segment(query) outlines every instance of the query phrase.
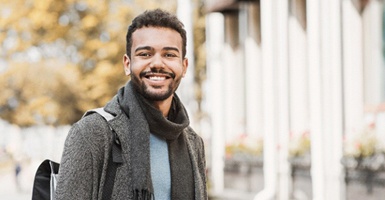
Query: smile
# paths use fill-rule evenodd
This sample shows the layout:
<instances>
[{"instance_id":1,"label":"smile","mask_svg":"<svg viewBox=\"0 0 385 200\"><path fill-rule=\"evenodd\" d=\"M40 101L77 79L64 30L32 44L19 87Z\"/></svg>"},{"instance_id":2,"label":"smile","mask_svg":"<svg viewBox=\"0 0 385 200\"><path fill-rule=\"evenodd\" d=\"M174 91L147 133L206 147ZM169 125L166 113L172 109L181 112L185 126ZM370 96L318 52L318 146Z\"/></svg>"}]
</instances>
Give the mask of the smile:
<instances>
[{"instance_id":1,"label":"smile","mask_svg":"<svg viewBox=\"0 0 385 200\"><path fill-rule=\"evenodd\" d=\"M166 79L166 77L162 76L148 76L150 77L145 77L153 81L162 81Z\"/></svg>"},{"instance_id":2,"label":"smile","mask_svg":"<svg viewBox=\"0 0 385 200\"><path fill-rule=\"evenodd\" d=\"M163 71L157 72L153 72L149 71L151 72L142 72L140 75L140 77L144 77L151 80L156 81L163 81L163 80L172 78L173 79L175 78L175 74L173 73Z\"/></svg>"}]
</instances>

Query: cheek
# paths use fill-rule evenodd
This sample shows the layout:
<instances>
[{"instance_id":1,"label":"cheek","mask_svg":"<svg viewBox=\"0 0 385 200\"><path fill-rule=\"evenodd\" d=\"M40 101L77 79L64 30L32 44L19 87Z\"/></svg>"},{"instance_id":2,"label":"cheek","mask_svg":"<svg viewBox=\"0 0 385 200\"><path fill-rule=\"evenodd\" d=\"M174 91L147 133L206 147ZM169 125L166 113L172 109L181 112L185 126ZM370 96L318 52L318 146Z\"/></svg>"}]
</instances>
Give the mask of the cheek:
<instances>
[{"instance_id":1,"label":"cheek","mask_svg":"<svg viewBox=\"0 0 385 200\"><path fill-rule=\"evenodd\" d=\"M170 68L171 71L179 76L183 76L185 73L185 69L182 64L183 63L176 62L178 63L174 62L170 62L165 64Z\"/></svg>"},{"instance_id":2,"label":"cheek","mask_svg":"<svg viewBox=\"0 0 385 200\"><path fill-rule=\"evenodd\" d=\"M131 73L139 73L144 70L147 66L149 66L148 62L138 61L134 62L132 62L131 65Z\"/></svg>"}]
</instances>

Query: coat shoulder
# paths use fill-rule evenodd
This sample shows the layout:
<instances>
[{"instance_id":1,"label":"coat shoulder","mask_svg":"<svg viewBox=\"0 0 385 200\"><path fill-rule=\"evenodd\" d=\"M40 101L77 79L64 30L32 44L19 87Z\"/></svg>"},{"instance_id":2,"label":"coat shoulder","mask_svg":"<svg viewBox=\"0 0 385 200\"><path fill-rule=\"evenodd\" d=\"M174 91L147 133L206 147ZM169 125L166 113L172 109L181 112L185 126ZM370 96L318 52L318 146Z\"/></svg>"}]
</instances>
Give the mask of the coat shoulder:
<instances>
[{"instance_id":1,"label":"coat shoulder","mask_svg":"<svg viewBox=\"0 0 385 200\"><path fill-rule=\"evenodd\" d=\"M201 139L201 136L198 135L192 127L188 126L185 130L185 132L188 137L188 139L193 140Z\"/></svg>"},{"instance_id":2,"label":"coat shoulder","mask_svg":"<svg viewBox=\"0 0 385 200\"><path fill-rule=\"evenodd\" d=\"M203 148L204 148L204 143L202 137L195 132L189 125L185 130L185 134L186 134L188 141L189 139L190 144L192 144L196 147L200 149Z\"/></svg>"},{"instance_id":3,"label":"coat shoulder","mask_svg":"<svg viewBox=\"0 0 385 200\"><path fill-rule=\"evenodd\" d=\"M79 121L72 125L67 137L67 144L76 143L77 140L83 142L82 146L90 148L90 151L95 153L101 150L106 148L101 148L101 146L107 147L112 136L111 131L106 121L103 117L96 113L92 113L80 119Z\"/></svg>"}]
</instances>

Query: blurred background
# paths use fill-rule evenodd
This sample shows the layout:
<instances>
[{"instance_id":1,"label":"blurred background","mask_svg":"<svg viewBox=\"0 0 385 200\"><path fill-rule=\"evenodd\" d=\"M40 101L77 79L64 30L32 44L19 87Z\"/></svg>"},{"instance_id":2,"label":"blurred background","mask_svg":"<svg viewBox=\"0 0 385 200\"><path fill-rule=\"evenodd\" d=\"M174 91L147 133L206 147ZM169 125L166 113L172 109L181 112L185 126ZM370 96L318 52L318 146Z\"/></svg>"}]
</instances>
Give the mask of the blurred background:
<instances>
[{"instance_id":1,"label":"blurred background","mask_svg":"<svg viewBox=\"0 0 385 200\"><path fill-rule=\"evenodd\" d=\"M383 0L103 0L0 0L0 156L0 199L5 200L31 199L33 179L38 166L45 158L60 162L63 145L70 126L79 119L86 110L103 106L128 81L123 71L122 60L125 50L125 35L132 18L148 9L161 8L177 14L184 24L188 33L187 54L189 61L189 70L180 87L178 93L188 110L193 128L204 138L206 149L208 184L210 199L225 200L380 200L385 194L385 12Z\"/></svg>"}]
</instances>

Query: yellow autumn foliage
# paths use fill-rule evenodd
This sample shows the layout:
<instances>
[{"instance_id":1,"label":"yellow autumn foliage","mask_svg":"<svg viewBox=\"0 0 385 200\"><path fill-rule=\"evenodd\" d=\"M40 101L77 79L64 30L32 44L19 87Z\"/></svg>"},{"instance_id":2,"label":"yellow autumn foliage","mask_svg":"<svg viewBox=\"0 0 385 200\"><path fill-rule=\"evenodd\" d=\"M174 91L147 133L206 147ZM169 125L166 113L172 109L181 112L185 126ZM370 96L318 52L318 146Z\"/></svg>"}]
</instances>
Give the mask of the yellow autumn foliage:
<instances>
[{"instance_id":1,"label":"yellow autumn foliage","mask_svg":"<svg viewBox=\"0 0 385 200\"><path fill-rule=\"evenodd\" d=\"M70 124L78 120L87 109L102 106L107 102L128 79L124 74L122 63L122 57L125 52L125 35L132 18L147 9L162 8L171 11L176 11L176 0L136 0L132 1L110 0L64 0L60 1L52 0L0 0L0 87L3 88L0 94L0 118L21 126L28 126L36 124L46 124L55 125ZM205 45L201 38L200 45ZM200 34L204 33L200 27ZM200 65L205 62L199 62Z\"/></svg>"},{"instance_id":2,"label":"yellow autumn foliage","mask_svg":"<svg viewBox=\"0 0 385 200\"><path fill-rule=\"evenodd\" d=\"M84 28L91 28L96 27L98 23L98 19L94 16L93 15L89 15L85 17L82 20L82 24Z\"/></svg>"}]
</instances>

